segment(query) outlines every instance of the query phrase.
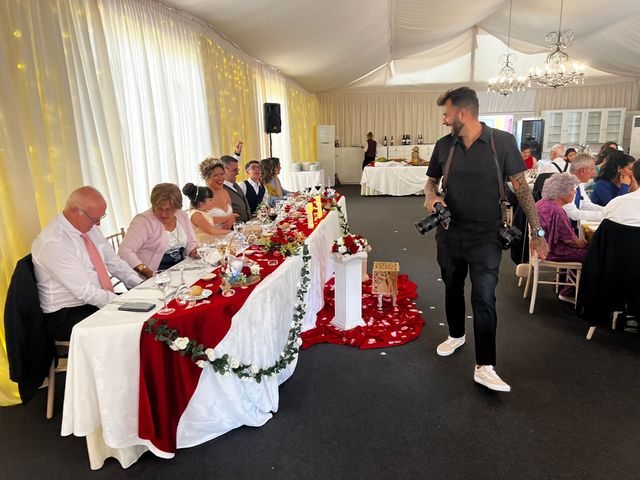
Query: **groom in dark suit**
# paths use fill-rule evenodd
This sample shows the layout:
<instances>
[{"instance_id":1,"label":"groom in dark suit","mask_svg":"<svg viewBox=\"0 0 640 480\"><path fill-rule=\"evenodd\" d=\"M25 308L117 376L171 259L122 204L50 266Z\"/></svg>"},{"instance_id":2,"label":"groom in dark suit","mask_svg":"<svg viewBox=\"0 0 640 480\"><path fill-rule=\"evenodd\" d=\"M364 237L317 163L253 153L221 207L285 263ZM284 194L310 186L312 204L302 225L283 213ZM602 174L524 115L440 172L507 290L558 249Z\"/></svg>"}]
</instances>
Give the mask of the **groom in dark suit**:
<instances>
[{"instance_id":1,"label":"groom in dark suit","mask_svg":"<svg viewBox=\"0 0 640 480\"><path fill-rule=\"evenodd\" d=\"M249 204L242 190L236 181L237 176L239 172L239 160L241 153L243 144L240 140L236 146L235 155L231 156L226 155L222 156L220 160L224 164L225 172L225 176L224 187L229 194L231 199L233 212L238 214L237 221L245 222L249 220L251 212Z\"/></svg>"}]
</instances>

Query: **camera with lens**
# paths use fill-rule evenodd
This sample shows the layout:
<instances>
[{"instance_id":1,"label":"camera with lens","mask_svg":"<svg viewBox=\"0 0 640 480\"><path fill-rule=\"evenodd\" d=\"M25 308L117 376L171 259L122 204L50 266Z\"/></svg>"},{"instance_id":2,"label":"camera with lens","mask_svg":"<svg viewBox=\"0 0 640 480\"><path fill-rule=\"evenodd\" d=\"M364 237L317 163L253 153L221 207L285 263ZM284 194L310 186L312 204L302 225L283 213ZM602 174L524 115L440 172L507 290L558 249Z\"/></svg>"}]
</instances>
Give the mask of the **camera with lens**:
<instances>
[{"instance_id":1,"label":"camera with lens","mask_svg":"<svg viewBox=\"0 0 640 480\"><path fill-rule=\"evenodd\" d=\"M502 250L507 250L511 248L512 244L522 238L522 232L516 227L504 222L498 233L498 238L501 244Z\"/></svg>"},{"instance_id":2,"label":"camera with lens","mask_svg":"<svg viewBox=\"0 0 640 480\"><path fill-rule=\"evenodd\" d=\"M439 224L446 228L448 228L450 222L451 212L439 202L434 205L435 213L422 219L414 224L419 233L423 235L434 228Z\"/></svg>"}]
</instances>

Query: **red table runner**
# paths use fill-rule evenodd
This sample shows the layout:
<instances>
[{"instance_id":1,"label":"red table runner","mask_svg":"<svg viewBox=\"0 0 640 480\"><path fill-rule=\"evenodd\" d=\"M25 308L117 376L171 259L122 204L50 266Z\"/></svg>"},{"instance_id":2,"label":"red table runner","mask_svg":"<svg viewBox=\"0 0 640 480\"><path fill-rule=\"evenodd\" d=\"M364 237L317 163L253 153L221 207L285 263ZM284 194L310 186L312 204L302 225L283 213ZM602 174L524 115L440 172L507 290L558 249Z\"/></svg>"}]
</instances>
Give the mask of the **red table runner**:
<instances>
[{"instance_id":1,"label":"red table runner","mask_svg":"<svg viewBox=\"0 0 640 480\"><path fill-rule=\"evenodd\" d=\"M158 450L169 453L175 453L177 426L198 384L202 369L195 364L188 355L183 356L169 348L165 342L156 341L155 335L146 333L143 325L140 341L139 438L149 440ZM221 279L217 277L212 281L199 280L195 284L205 288L210 288L214 293L205 301L192 308L187 309L173 301L168 304L177 311L168 315L153 315L159 322L166 321L169 328L178 330L180 336L196 340L207 348L214 348L226 335L231 325L231 319L242 306L259 282L246 288L234 287L236 294L231 297L223 297L219 290ZM329 213L325 210L322 217L312 229L308 229L306 216L296 217L290 216L281 222L295 225L295 231L300 233L306 238ZM277 264L270 267L266 261L258 262L262 268L261 281L281 264L285 258L277 252L265 252L260 250L261 259L277 260ZM278 229L272 237L272 242L283 241L287 238ZM247 258L257 259L248 255Z\"/></svg>"}]
</instances>

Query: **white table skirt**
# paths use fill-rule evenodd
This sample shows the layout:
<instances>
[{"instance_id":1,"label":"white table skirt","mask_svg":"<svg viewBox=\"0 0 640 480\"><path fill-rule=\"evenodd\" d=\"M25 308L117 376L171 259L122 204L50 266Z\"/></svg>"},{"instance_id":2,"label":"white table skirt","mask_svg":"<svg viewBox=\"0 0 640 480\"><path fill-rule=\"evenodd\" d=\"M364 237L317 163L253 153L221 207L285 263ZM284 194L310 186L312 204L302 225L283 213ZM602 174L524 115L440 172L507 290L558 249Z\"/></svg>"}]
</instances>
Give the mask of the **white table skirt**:
<instances>
[{"instance_id":1,"label":"white table skirt","mask_svg":"<svg viewBox=\"0 0 640 480\"><path fill-rule=\"evenodd\" d=\"M428 167L424 166L405 166L399 167L391 166L379 167L365 167L362 173L361 182L361 195L385 195L398 196L411 195L423 193L424 187L427 179L426 172Z\"/></svg>"},{"instance_id":2,"label":"white table skirt","mask_svg":"<svg viewBox=\"0 0 640 480\"><path fill-rule=\"evenodd\" d=\"M160 451L148 442L138 437L139 342L142 323L155 312L139 313L117 311L117 305L108 305L75 326L72 332L66 380L61 435L86 436L91 469L100 469L107 457L116 457L125 469L133 464L147 449L164 458L171 458L174 454ZM179 422L177 433L177 448L185 448L203 443L242 425L261 426L278 410L279 396L278 386L291 376L297 365L294 361L278 378L265 379L260 383L242 381L235 377L216 374L211 368L204 368L197 388ZM243 362L266 368L278 358L286 342L292 317L302 261L301 256L291 257L256 287L243 306L233 318L229 332L215 348L217 355L227 353ZM311 281L307 299L308 307L303 329L307 330L315 325L316 314L323 306L323 286L333 273L333 262L329 254L331 243L341 235L338 212L331 212L307 240L311 255L310 267ZM151 288L148 281L139 287L120 296L119 300L152 300L160 306L158 290ZM186 281L195 281L196 272L185 272ZM345 197L339 201L345 212Z\"/></svg>"},{"instance_id":3,"label":"white table skirt","mask_svg":"<svg viewBox=\"0 0 640 480\"><path fill-rule=\"evenodd\" d=\"M280 181L284 189L291 192L300 192L309 187L314 187L317 185L324 187L325 181L324 174L324 170L320 170L318 171L305 171L280 173L279 176Z\"/></svg>"}]
</instances>

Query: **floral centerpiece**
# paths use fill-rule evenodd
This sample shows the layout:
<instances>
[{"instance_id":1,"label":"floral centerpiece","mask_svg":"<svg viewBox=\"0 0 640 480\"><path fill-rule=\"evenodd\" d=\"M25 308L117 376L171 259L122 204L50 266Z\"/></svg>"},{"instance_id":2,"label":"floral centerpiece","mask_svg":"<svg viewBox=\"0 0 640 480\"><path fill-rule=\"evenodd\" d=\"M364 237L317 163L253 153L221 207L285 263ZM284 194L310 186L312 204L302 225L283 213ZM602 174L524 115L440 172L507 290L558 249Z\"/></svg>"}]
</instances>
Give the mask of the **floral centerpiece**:
<instances>
[{"instance_id":1,"label":"floral centerpiece","mask_svg":"<svg viewBox=\"0 0 640 480\"><path fill-rule=\"evenodd\" d=\"M246 264L242 260L235 258L229 259L229 261L223 271L223 278L227 280L232 286L239 285L250 285L260 280L261 274L261 268L259 264L255 263Z\"/></svg>"},{"instance_id":2,"label":"floral centerpiece","mask_svg":"<svg viewBox=\"0 0 640 480\"><path fill-rule=\"evenodd\" d=\"M367 252L369 245L368 241L360 235L354 234L347 234L334 241L332 248L332 252L335 254L344 256L357 254L361 252Z\"/></svg>"},{"instance_id":3,"label":"floral centerpiece","mask_svg":"<svg viewBox=\"0 0 640 480\"><path fill-rule=\"evenodd\" d=\"M265 248L276 256L286 256L296 255L304 242L305 238L303 234L299 232L285 231L279 228L272 236L264 237L261 242Z\"/></svg>"}]
</instances>

